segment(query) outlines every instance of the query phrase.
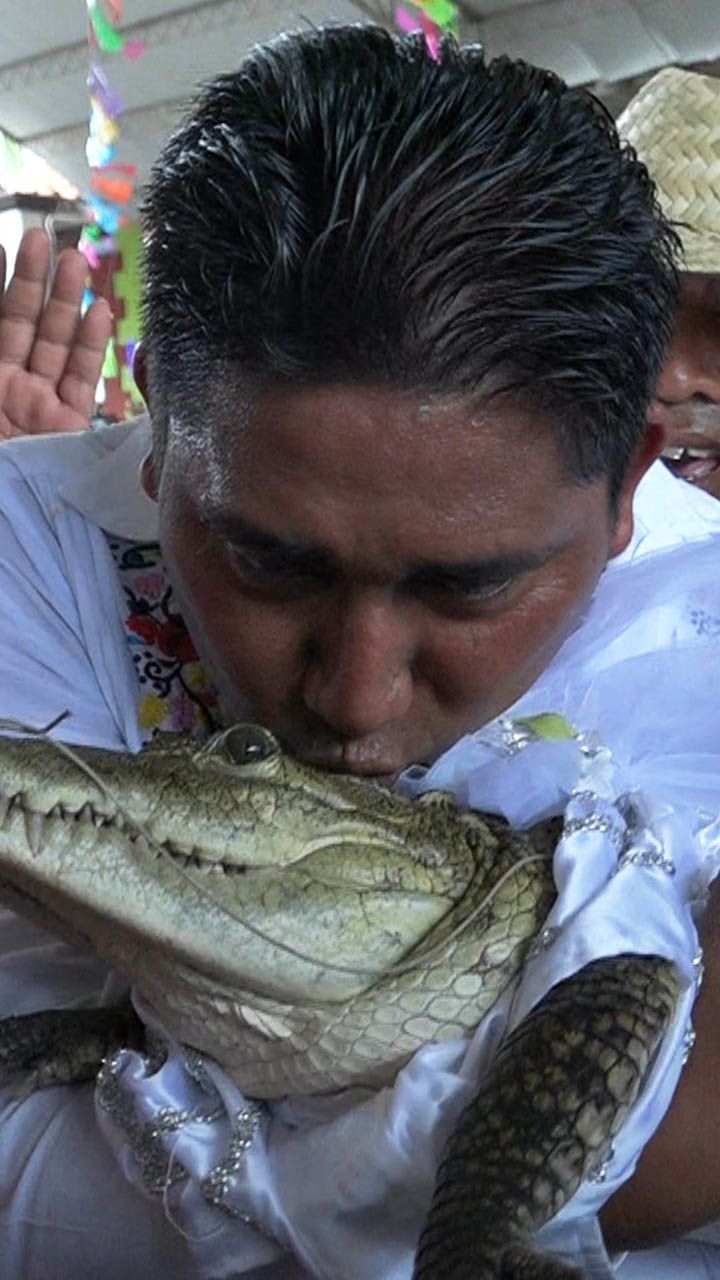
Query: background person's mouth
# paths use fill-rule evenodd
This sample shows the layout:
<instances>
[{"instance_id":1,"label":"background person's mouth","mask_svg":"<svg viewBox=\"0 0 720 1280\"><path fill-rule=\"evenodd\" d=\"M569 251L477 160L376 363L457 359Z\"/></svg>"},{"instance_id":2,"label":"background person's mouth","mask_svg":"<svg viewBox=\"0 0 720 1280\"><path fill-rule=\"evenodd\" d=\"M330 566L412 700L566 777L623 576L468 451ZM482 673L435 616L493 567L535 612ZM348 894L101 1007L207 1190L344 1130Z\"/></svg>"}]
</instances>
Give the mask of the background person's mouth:
<instances>
[{"instance_id":1,"label":"background person's mouth","mask_svg":"<svg viewBox=\"0 0 720 1280\"><path fill-rule=\"evenodd\" d=\"M668 446L662 451L661 458L675 475L691 483L699 483L720 467L720 447L710 448L687 448L672 446Z\"/></svg>"}]
</instances>

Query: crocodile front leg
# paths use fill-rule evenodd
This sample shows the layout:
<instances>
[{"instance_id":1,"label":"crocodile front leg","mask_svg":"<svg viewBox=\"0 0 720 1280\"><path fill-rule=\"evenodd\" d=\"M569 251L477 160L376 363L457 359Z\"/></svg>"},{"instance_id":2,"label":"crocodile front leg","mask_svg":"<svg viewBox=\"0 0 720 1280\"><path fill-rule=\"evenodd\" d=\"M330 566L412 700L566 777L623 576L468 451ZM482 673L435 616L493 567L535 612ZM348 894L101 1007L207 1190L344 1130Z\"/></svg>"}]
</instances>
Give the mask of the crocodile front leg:
<instances>
[{"instance_id":1,"label":"crocodile front leg","mask_svg":"<svg viewBox=\"0 0 720 1280\"><path fill-rule=\"evenodd\" d=\"M672 1017L680 989L678 974L669 962L653 957L622 956L598 961L554 988L505 1042L474 1099L462 1113L440 1168L428 1221L420 1239L413 1280L555 1280L579 1276L578 1272L536 1253L531 1234L556 1214L604 1156L646 1079L663 1034Z\"/></svg>"},{"instance_id":2,"label":"crocodile front leg","mask_svg":"<svg viewBox=\"0 0 720 1280\"><path fill-rule=\"evenodd\" d=\"M120 1048L144 1048L145 1030L129 1001L110 1007L50 1010L0 1020L0 1086L17 1085L22 1093L56 1084L76 1083L95 1078L104 1058Z\"/></svg>"}]
</instances>

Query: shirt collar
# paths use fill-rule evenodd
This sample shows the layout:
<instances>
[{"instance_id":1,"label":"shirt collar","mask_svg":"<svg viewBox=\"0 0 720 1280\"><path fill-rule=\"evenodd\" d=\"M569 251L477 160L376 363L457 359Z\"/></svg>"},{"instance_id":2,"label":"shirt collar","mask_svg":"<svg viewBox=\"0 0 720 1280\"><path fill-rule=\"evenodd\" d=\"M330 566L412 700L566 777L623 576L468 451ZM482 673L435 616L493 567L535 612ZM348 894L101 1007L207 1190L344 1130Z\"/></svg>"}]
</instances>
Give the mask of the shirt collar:
<instances>
[{"instance_id":1,"label":"shirt collar","mask_svg":"<svg viewBox=\"0 0 720 1280\"><path fill-rule=\"evenodd\" d=\"M145 493L140 481L140 465L152 446L151 428L148 416L144 415L128 423L121 423L92 433L93 445L101 445L101 452L92 451L85 466L77 467L60 488L60 496L70 505L107 532L132 541L155 542L158 538L158 505Z\"/></svg>"}]
</instances>

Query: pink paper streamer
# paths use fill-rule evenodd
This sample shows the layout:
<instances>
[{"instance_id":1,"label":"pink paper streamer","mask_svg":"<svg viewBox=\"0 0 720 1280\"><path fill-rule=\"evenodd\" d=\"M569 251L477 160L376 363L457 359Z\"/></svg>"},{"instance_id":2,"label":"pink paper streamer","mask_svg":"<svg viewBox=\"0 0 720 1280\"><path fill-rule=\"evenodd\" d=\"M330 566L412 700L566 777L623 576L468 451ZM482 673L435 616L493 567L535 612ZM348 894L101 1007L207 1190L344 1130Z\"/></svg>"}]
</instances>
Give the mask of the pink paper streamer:
<instances>
[{"instance_id":1,"label":"pink paper streamer","mask_svg":"<svg viewBox=\"0 0 720 1280\"><path fill-rule=\"evenodd\" d=\"M124 56L133 61L137 60L143 55L146 50L146 45L143 41L137 40L126 39L123 50Z\"/></svg>"},{"instance_id":2,"label":"pink paper streamer","mask_svg":"<svg viewBox=\"0 0 720 1280\"><path fill-rule=\"evenodd\" d=\"M438 32L431 33L426 31L425 34L426 45L430 58L437 62L440 56L440 36Z\"/></svg>"},{"instance_id":3,"label":"pink paper streamer","mask_svg":"<svg viewBox=\"0 0 720 1280\"><path fill-rule=\"evenodd\" d=\"M440 42L442 35L442 29L423 11L421 15L421 21L422 29L425 35L426 45L429 55L434 61L438 61L440 56Z\"/></svg>"},{"instance_id":4,"label":"pink paper streamer","mask_svg":"<svg viewBox=\"0 0 720 1280\"><path fill-rule=\"evenodd\" d=\"M79 247L80 251L86 260L90 268L94 270L98 268L100 264L100 257L93 243L89 241L81 240Z\"/></svg>"},{"instance_id":5,"label":"pink paper streamer","mask_svg":"<svg viewBox=\"0 0 720 1280\"><path fill-rule=\"evenodd\" d=\"M402 6L398 6L395 17L398 28L406 34L410 34L420 30L420 24L417 18Z\"/></svg>"}]
</instances>

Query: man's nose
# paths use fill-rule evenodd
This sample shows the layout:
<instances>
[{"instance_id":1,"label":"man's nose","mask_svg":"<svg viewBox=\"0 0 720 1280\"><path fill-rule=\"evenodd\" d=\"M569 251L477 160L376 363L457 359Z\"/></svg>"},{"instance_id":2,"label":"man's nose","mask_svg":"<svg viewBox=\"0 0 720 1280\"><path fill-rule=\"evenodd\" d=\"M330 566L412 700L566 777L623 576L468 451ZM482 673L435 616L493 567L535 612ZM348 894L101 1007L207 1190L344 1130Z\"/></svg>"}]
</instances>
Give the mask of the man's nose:
<instances>
[{"instance_id":1,"label":"man's nose","mask_svg":"<svg viewBox=\"0 0 720 1280\"><path fill-rule=\"evenodd\" d=\"M671 344L661 375L657 390L658 399L671 404L689 401L694 397L705 402L720 403L720 347L716 338L712 340L695 330L680 324Z\"/></svg>"},{"instance_id":2,"label":"man's nose","mask_svg":"<svg viewBox=\"0 0 720 1280\"><path fill-rule=\"evenodd\" d=\"M312 639L304 683L304 698L307 707L337 734L351 739L366 736L402 719L411 705L413 690L412 670L414 645L411 626L396 602L374 593L360 593L352 598L338 601L333 607L330 618L323 616Z\"/></svg>"}]
</instances>

